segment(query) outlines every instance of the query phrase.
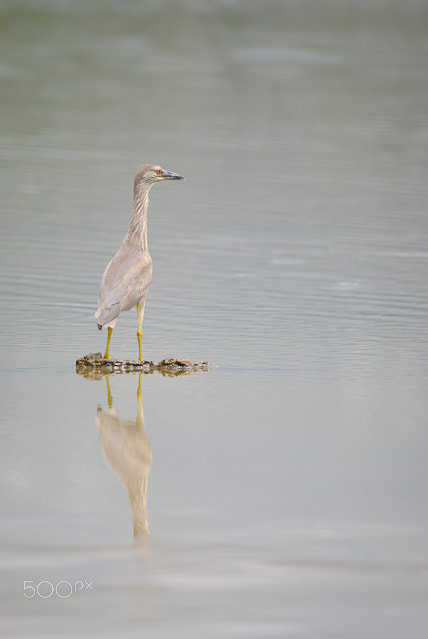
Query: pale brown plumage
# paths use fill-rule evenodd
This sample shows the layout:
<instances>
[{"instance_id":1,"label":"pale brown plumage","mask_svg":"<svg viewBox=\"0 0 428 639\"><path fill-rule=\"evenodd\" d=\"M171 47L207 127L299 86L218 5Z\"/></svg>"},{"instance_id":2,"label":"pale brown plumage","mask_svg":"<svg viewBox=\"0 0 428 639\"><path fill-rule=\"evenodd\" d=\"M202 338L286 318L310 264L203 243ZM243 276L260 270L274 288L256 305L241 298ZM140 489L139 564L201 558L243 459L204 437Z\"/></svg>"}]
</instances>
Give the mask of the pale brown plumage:
<instances>
[{"instance_id":1,"label":"pale brown plumage","mask_svg":"<svg viewBox=\"0 0 428 639\"><path fill-rule=\"evenodd\" d=\"M151 187L157 182L168 180L179 180L184 178L178 174L163 170L160 166L146 164L141 167L135 176L134 187L134 205L128 231L119 250L109 263L105 269L99 293L98 306L95 316L99 329L106 325L109 330L105 357L109 358L109 346L111 334L120 312L128 310L136 305L138 313L138 323L139 359L142 360L141 349L141 337L145 298L152 279L152 261L148 250L147 239L147 212L149 200L148 194Z\"/></svg>"}]
</instances>

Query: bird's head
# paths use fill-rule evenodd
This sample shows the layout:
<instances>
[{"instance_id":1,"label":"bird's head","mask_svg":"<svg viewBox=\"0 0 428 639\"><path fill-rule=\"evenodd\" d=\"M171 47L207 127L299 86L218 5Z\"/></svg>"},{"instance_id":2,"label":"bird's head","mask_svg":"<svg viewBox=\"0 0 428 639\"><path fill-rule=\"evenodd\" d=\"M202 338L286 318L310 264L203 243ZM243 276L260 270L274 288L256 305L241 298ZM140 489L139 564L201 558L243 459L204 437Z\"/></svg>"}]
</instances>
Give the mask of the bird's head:
<instances>
[{"instance_id":1,"label":"bird's head","mask_svg":"<svg viewBox=\"0 0 428 639\"><path fill-rule=\"evenodd\" d=\"M138 171L135 177L134 186L135 190L146 189L150 188L155 183L167 180L180 180L184 179L181 175L168 171L157 165L144 164Z\"/></svg>"}]
</instances>

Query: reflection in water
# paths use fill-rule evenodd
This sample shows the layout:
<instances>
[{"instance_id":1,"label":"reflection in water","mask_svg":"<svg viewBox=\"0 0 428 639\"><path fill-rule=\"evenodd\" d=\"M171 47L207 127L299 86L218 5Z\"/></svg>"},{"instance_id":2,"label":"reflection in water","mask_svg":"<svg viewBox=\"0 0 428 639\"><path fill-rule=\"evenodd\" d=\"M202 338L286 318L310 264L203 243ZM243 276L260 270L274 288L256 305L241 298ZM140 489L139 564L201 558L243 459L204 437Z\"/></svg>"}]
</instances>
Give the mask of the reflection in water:
<instances>
[{"instance_id":1,"label":"reflection in water","mask_svg":"<svg viewBox=\"0 0 428 639\"><path fill-rule=\"evenodd\" d=\"M140 373L137 393L138 405L136 421L120 420L113 406L113 400L110 389L109 377L106 376L108 399L108 409L104 410L100 405L97 411L96 422L99 433L99 438L104 455L109 464L118 475L128 491L134 522L134 537L148 534L147 501L148 476L152 465L152 447L145 429L144 417L142 404L141 377Z\"/></svg>"}]
</instances>

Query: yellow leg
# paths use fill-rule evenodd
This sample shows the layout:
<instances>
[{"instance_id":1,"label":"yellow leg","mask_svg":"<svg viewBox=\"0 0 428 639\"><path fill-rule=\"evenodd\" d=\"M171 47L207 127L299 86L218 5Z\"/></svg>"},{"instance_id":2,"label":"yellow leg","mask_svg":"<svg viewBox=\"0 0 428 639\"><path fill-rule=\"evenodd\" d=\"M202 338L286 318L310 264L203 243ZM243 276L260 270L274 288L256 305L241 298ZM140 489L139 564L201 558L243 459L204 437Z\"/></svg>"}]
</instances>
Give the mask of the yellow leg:
<instances>
[{"instance_id":1,"label":"yellow leg","mask_svg":"<svg viewBox=\"0 0 428 639\"><path fill-rule=\"evenodd\" d=\"M113 328L109 327L108 328L108 333L106 349L104 356L105 359L109 359L109 347Z\"/></svg>"},{"instance_id":2,"label":"yellow leg","mask_svg":"<svg viewBox=\"0 0 428 639\"><path fill-rule=\"evenodd\" d=\"M138 317L138 327L137 336L139 347L139 360L141 361L143 360L142 353L141 343L142 331L142 326L144 314L145 303L145 299L143 299L140 303L136 305Z\"/></svg>"},{"instance_id":3,"label":"yellow leg","mask_svg":"<svg viewBox=\"0 0 428 639\"><path fill-rule=\"evenodd\" d=\"M143 360L142 355L142 348L141 344L142 330L140 329L138 329L137 334L139 349L139 361L141 361Z\"/></svg>"}]
</instances>

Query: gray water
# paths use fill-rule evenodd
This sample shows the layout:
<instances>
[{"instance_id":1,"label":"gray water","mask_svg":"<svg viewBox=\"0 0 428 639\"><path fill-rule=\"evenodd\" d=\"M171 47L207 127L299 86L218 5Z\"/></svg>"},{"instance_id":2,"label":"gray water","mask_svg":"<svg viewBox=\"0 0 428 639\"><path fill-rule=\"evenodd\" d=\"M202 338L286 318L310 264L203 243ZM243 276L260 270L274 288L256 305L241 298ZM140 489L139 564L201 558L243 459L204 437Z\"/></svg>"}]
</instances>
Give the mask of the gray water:
<instances>
[{"instance_id":1,"label":"gray water","mask_svg":"<svg viewBox=\"0 0 428 639\"><path fill-rule=\"evenodd\" d=\"M2 0L0 7L1 366L1 632L4 637L184 637L425 638L428 621L427 484L428 284L428 81L428 6L426 2L311 0L306 1L202 0L135 2ZM105 348L105 331L98 332L93 318L102 271L126 232L131 207L133 174L143 162L155 162L188 178L185 182L156 185L151 193L148 239L155 270L142 328L145 358L182 357L209 360L218 367L208 373L172 379L156 374L142 376L140 403L137 394L139 375L110 376L110 406L106 379L89 380L75 374L76 358ZM136 312L122 314L113 334L111 353L122 358L137 357Z\"/></svg>"}]
</instances>

